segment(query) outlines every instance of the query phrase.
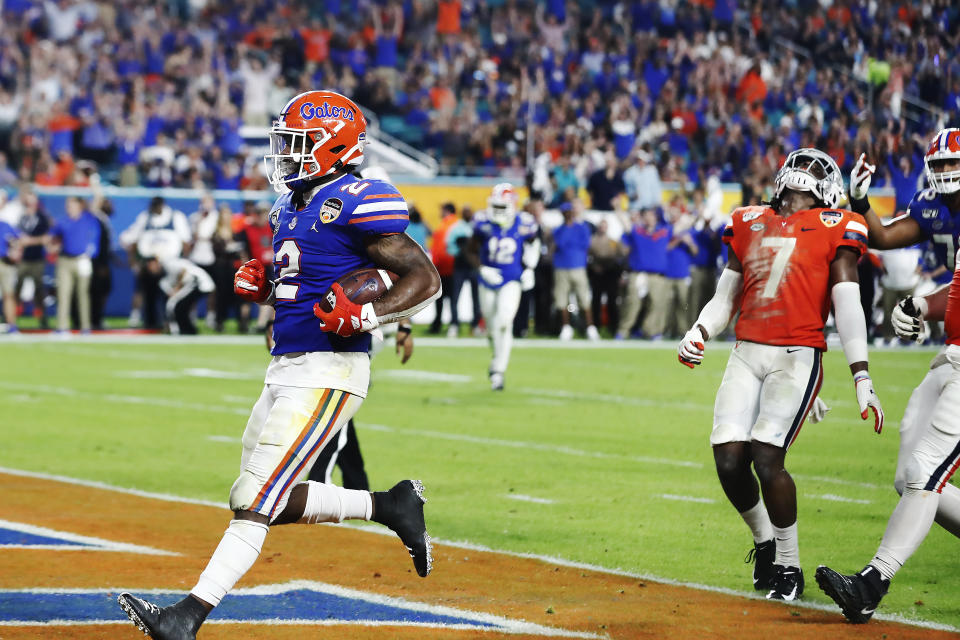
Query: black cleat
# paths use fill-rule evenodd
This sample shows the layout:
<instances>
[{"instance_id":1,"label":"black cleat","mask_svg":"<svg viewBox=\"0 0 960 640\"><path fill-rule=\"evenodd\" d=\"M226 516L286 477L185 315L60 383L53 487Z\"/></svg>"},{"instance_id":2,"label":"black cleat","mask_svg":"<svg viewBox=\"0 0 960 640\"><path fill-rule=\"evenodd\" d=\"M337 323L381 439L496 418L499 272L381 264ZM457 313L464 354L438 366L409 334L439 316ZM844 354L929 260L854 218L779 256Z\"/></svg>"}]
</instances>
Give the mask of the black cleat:
<instances>
[{"instance_id":1,"label":"black cleat","mask_svg":"<svg viewBox=\"0 0 960 640\"><path fill-rule=\"evenodd\" d=\"M798 567L789 567L781 565L774 565L775 573L770 590L766 596L766 599L788 601L793 601L799 599L803 592L804 588L804 580L802 570Z\"/></svg>"},{"instance_id":2,"label":"black cleat","mask_svg":"<svg viewBox=\"0 0 960 640\"><path fill-rule=\"evenodd\" d=\"M118 596L119 605L130 619L142 632L155 640L195 640L197 632L208 612L199 601L189 595L176 604L161 608L152 603L127 593L123 593Z\"/></svg>"},{"instance_id":3,"label":"black cleat","mask_svg":"<svg viewBox=\"0 0 960 640\"><path fill-rule=\"evenodd\" d=\"M817 567L815 576L818 584L823 592L831 598L841 609L843 614L850 622L858 624L866 623L873 615L879 603L888 590L890 581L883 578L877 569L870 564L860 572L849 576L840 574L824 565Z\"/></svg>"},{"instance_id":4,"label":"black cleat","mask_svg":"<svg viewBox=\"0 0 960 640\"><path fill-rule=\"evenodd\" d=\"M431 572L433 563L431 538L427 532L424 518L423 507L426 500L423 496L424 488L420 480L403 480L386 492L373 492L374 510L373 520L388 527L398 535L412 557L418 576L425 577Z\"/></svg>"},{"instance_id":5,"label":"black cleat","mask_svg":"<svg viewBox=\"0 0 960 640\"><path fill-rule=\"evenodd\" d=\"M758 591L769 591L773 586L773 581L775 574L774 564L776 548L775 540L771 540L755 544L754 548L749 551L745 559L745 563L755 562L753 577L753 581L754 589Z\"/></svg>"}]
</instances>

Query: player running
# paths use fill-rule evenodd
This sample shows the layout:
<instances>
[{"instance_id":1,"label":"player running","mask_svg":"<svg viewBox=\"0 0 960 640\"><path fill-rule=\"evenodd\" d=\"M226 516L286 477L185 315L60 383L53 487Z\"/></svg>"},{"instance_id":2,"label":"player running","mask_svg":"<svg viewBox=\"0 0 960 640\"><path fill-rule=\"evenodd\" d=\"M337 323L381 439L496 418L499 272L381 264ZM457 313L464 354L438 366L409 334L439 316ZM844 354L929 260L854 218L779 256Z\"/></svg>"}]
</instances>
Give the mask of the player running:
<instances>
[{"instance_id":1,"label":"player running","mask_svg":"<svg viewBox=\"0 0 960 640\"><path fill-rule=\"evenodd\" d=\"M868 410L874 411L876 433L883 428L883 413L868 372L867 336L857 277L857 260L866 251L867 229L860 214L834 208L844 196L839 167L827 154L808 147L791 152L775 178L775 197L769 207L754 206L737 209L722 239L730 248L728 263L720 276L717 291L679 345L679 361L691 367L702 362L705 341L721 332L737 309L736 342L717 393L711 437L717 472L724 492L754 534L754 588L768 591L766 598L791 601L801 596L805 584L799 560L795 483L784 467L785 456L816 400L822 380L821 354L826 348L823 329L832 301L836 323L854 381L861 417L867 420Z\"/></svg>"},{"instance_id":2,"label":"player running","mask_svg":"<svg viewBox=\"0 0 960 640\"><path fill-rule=\"evenodd\" d=\"M850 178L851 206L863 212L870 230L870 246L887 249L909 246L930 238L941 261L954 271L953 283L921 299L905 298L895 309L891 319L899 336L922 341L926 331L926 321L945 320L946 345L931 362L930 370L911 395L901 423L895 488L902 496L890 519L876 555L865 568L855 575L842 575L823 565L816 570L817 583L840 607L850 622L866 623L887 591L891 579L924 540L934 520L953 535L960 537L960 489L948 482L960 462L960 407L957 400L960 396L960 288L956 268L958 242L960 238L960 129L943 129L933 137L925 157L925 171L930 187L917 192L906 213L885 227L868 203L867 193L874 167L860 157Z\"/></svg>"},{"instance_id":3,"label":"player running","mask_svg":"<svg viewBox=\"0 0 960 640\"><path fill-rule=\"evenodd\" d=\"M120 606L141 630L158 640L194 639L203 620L257 560L270 526L293 523L341 522L345 519L365 519L382 523L397 533L410 553L419 576L426 576L432 568L431 543L424 524L422 486L418 481L402 481L387 492L369 493L298 479L359 408L368 390L370 333L380 324L407 318L439 296L439 277L428 257L404 232L408 220L406 203L395 187L384 181L358 179L349 172L363 161L366 122L356 103L331 91L311 91L295 96L284 108L270 131L271 151L266 160L272 186L288 190L277 201L270 216L277 280L266 281L262 264L253 259L242 266L235 276L235 291L245 299L275 306L273 358L267 369L263 392L254 406L243 436L242 471L230 491L230 506L235 515L190 595L165 609L126 593L119 596ZM374 266L394 272L401 278L382 297L361 307L349 300L334 280L351 271ZM328 313L316 305L329 288L335 297Z\"/></svg>"},{"instance_id":4,"label":"player running","mask_svg":"<svg viewBox=\"0 0 960 640\"><path fill-rule=\"evenodd\" d=\"M540 248L537 223L529 213L516 211L517 195L512 186L504 182L494 186L485 212L478 213L473 223L473 234L467 246L467 256L479 270L479 295L482 314L487 323L488 335L493 352L489 373L492 390L503 390L505 374L509 361L513 338L512 327L519 305L522 291L533 286L533 269L539 260Z\"/></svg>"}]
</instances>

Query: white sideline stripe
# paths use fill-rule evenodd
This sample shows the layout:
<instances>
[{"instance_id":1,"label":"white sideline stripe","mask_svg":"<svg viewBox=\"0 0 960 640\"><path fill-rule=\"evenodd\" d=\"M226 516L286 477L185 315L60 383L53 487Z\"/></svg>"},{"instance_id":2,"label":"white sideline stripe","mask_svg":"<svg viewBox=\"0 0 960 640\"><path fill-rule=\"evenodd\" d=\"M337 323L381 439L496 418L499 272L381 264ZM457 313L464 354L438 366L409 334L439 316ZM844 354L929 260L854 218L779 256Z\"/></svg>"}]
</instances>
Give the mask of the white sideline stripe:
<instances>
[{"instance_id":1,"label":"white sideline stripe","mask_svg":"<svg viewBox=\"0 0 960 640\"><path fill-rule=\"evenodd\" d=\"M219 379L245 380L254 379L263 379L265 375L261 372L255 374L232 371L227 371L202 368L186 368L181 370L169 369L141 370L127 371L119 370L114 372L114 377L123 378L150 379L174 379L186 377L193 377Z\"/></svg>"},{"instance_id":2,"label":"white sideline stripe","mask_svg":"<svg viewBox=\"0 0 960 640\"><path fill-rule=\"evenodd\" d=\"M555 504L555 500L531 496L524 494L519 494L512 493L508 494L505 494L504 497L514 500L539 504Z\"/></svg>"},{"instance_id":3,"label":"white sideline stripe","mask_svg":"<svg viewBox=\"0 0 960 640\"><path fill-rule=\"evenodd\" d=\"M491 547L465 541L455 541L433 538L434 543L466 550L501 554L507 556L540 561L548 564L649 581L672 586L677 586L767 602L764 595L727 588L676 580L655 575L590 564L547 555L495 549ZM228 504L118 487L99 482L11 468L0 466L0 473L61 482L172 502L201 505L227 509ZM907 618L900 615L877 613L873 618L924 628L954 632L960 632L960 628L940 623ZM379 535L395 537L394 533L381 527L358 521L346 521L343 525ZM836 613L836 605L806 602L801 600L790 602L789 606L832 612ZM70 592L63 589L46 589L51 592Z\"/></svg>"},{"instance_id":4,"label":"white sideline stripe","mask_svg":"<svg viewBox=\"0 0 960 640\"><path fill-rule=\"evenodd\" d=\"M98 398L105 401L110 402L156 406L202 412L216 412L247 416L250 411L249 407L230 407L219 405L200 403L191 403L159 397L150 397L116 394L104 394L92 392L82 392L66 387L58 387L47 385L31 384L0 381L0 388L22 391L27 391L72 397L83 397Z\"/></svg>"},{"instance_id":5,"label":"white sideline stripe","mask_svg":"<svg viewBox=\"0 0 960 640\"><path fill-rule=\"evenodd\" d=\"M87 550L135 553L145 555L179 556L181 554L140 545L112 541L96 537L86 536L28 524L0 519L0 528L12 530L35 535L58 538L69 541L89 545L93 547L82 547L66 545L6 545L0 544L0 549L21 548L31 549L50 548L61 550Z\"/></svg>"},{"instance_id":6,"label":"white sideline stripe","mask_svg":"<svg viewBox=\"0 0 960 640\"><path fill-rule=\"evenodd\" d=\"M816 499L820 499L829 501L867 505L872 504L872 501L864 499L847 498L833 494L824 494L820 495L808 494L805 497Z\"/></svg>"},{"instance_id":7,"label":"white sideline stripe","mask_svg":"<svg viewBox=\"0 0 960 640\"><path fill-rule=\"evenodd\" d=\"M888 491L893 489L893 484L887 485L879 485L871 483L852 481L838 478L818 476L808 476L804 474L790 474L797 480L802 480L806 482L816 482L834 484L845 486L858 487L867 489Z\"/></svg>"},{"instance_id":8,"label":"white sideline stripe","mask_svg":"<svg viewBox=\"0 0 960 640\"><path fill-rule=\"evenodd\" d=\"M689 502L708 504L713 504L717 502L713 499L691 496L668 494L662 494L658 497L669 500Z\"/></svg>"},{"instance_id":9,"label":"white sideline stripe","mask_svg":"<svg viewBox=\"0 0 960 640\"><path fill-rule=\"evenodd\" d=\"M693 410L713 409L713 403L698 403L686 401L674 401L660 400L635 396L625 396L621 395L571 391L559 389L550 389L524 387L516 389L518 392L529 395L563 399L585 400L638 406Z\"/></svg>"},{"instance_id":10,"label":"white sideline stripe","mask_svg":"<svg viewBox=\"0 0 960 640\"><path fill-rule=\"evenodd\" d=\"M242 442L241 438L232 436L216 435L209 435L205 438L210 441L222 443L228 443L233 444Z\"/></svg>"},{"instance_id":11,"label":"white sideline stripe","mask_svg":"<svg viewBox=\"0 0 960 640\"><path fill-rule=\"evenodd\" d=\"M373 375L374 380L382 378L395 380L421 382L437 382L461 384L469 383L474 379L470 376L423 370L407 369L385 369L377 371Z\"/></svg>"},{"instance_id":12,"label":"white sideline stripe","mask_svg":"<svg viewBox=\"0 0 960 640\"><path fill-rule=\"evenodd\" d=\"M297 590L309 590L334 596L412 611L466 619L493 626L482 626L478 624L454 624L364 620L296 619L244 620L210 620L209 623L230 624L301 624L344 625L424 627L450 629L464 629L555 637L586 638L592 639L605 637L592 633L567 630L475 611L409 600L402 598L357 590L333 584L303 580L296 580L280 584L264 585L232 590L231 594L265 596L282 594ZM122 593L129 589L107 587L95 589L65 589L49 588L27 589L1 589L0 593L69 594L98 594L106 592ZM178 594L183 592L163 589L137 589L128 591L143 595ZM44 626L56 624L55 622L32 622L28 626ZM93 621L74 621L76 625L98 624ZM119 624L131 624L127 621L108 621ZM15 621L3 623L9 626L17 626Z\"/></svg>"},{"instance_id":13,"label":"white sideline stripe","mask_svg":"<svg viewBox=\"0 0 960 640\"><path fill-rule=\"evenodd\" d=\"M605 459L617 459L648 464L654 464L694 468L702 468L703 464L689 461L643 456L637 456L590 451L564 446L530 442L498 439L418 429L397 428L381 424L365 423L357 423L364 428L382 432L429 437L439 439L513 448L553 452L582 457Z\"/></svg>"}]
</instances>

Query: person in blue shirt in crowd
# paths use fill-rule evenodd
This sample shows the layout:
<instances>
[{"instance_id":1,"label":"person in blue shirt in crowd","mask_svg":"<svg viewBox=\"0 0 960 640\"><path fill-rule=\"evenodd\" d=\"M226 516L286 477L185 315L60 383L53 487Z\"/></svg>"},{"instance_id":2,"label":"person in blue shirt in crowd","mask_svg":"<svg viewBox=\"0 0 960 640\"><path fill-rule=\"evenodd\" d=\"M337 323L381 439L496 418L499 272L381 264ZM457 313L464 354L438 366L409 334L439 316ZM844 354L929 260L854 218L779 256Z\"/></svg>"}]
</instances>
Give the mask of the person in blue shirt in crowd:
<instances>
[{"instance_id":1,"label":"person in blue shirt in crowd","mask_svg":"<svg viewBox=\"0 0 960 640\"><path fill-rule=\"evenodd\" d=\"M694 218L693 225L689 231L691 238L697 247L697 251L692 253L691 259L689 296L688 297L690 313L696 317L705 304L713 297L716 288L717 274L717 264L719 252L719 234L711 225L711 221L707 219L703 188L698 188L693 191L691 205Z\"/></svg>"},{"instance_id":2,"label":"person in blue shirt in crowd","mask_svg":"<svg viewBox=\"0 0 960 640\"><path fill-rule=\"evenodd\" d=\"M93 270L92 260L99 255L101 226L98 219L88 210L83 200L75 196L69 196L65 203L67 215L55 224L50 235L59 245L59 253L56 270L57 302L57 332L65 332L69 329L70 307L74 291L77 296L81 330L87 334L91 328L90 281Z\"/></svg>"},{"instance_id":3,"label":"person in blue shirt in crowd","mask_svg":"<svg viewBox=\"0 0 960 640\"><path fill-rule=\"evenodd\" d=\"M599 340L599 334L595 325L591 306L592 298L586 269L591 240L591 229L588 223L580 219L585 206L579 198L574 198L572 202L563 204L560 208L563 213L564 224L553 230L554 255L553 260L555 277L554 284L554 304L560 310L562 326L559 338L564 341L572 339L575 334L570 322L569 299L572 291L575 295L577 304L586 322L586 334L589 340Z\"/></svg>"},{"instance_id":4,"label":"person in blue shirt in crowd","mask_svg":"<svg viewBox=\"0 0 960 640\"><path fill-rule=\"evenodd\" d=\"M629 274L623 298L623 310L615 338L620 339L627 337L641 310L642 303L646 298L646 310L642 326L643 335L652 339L661 339L666 324L669 289L666 279L668 244L672 236L671 228L663 223L657 210L648 207L635 214L633 224L624 218L622 222L625 230L621 241L628 250L628 266Z\"/></svg>"},{"instance_id":5,"label":"person in blue shirt in crowd","mask_svg":"<svg viewBox=\"0 0 960 640\"><path fill-rule=\"evenodd\" d=\"M16 321L16 309L17 305L16 292L17 269L16 264L19 258L21 251L17 241L20 235L17 229L5 221L0 220L0 296L2 296L3 316L6 326L3 332L12 333L17 332Z\"/></svg>"},{"instance_id":6,"label":"person in blue shirt in crowd","mask_svg":"<svg viewBox=\"0 0 960 640\"><path fill-rule=\"evenodd\" d=\"M428 247L428 243L432 233L430 228L423 222L422 215L416 206L411 205L409 212L409 224L405 232L409 236L417 242L425 251L429 251Z\"/></svg>"},{"instance_id":7,"label":"person in blue shirt in crowd","mask_svg":"<svg viewBox=\"0 0 960 640\"><path fill-rule=\"evenodd\" d=\"M479 322L482 317L479 300L479 284L478 271L470 261L465 251L466 247L473 232L472 224L474 217L473 209L468 205L463 205L460 213L461 219L451 227L446 236L447 252L454 258L453 289L451 297L451 306L457 309L464 284L469 283L471 295L472 309L471 332L477 335ZM459 325L456 332L459 333Z\"/></svg>"},{"instance_id":8,"label":"person in blue shirt in crowd","mask_svg":"<svg viewBox=\"0 0 960 640\"><path fill-rule=\"evenodd\" d=\"M671 227L672 237L668 245L667 256L667 267L665 273L668 291L666 304L668 313L667 328L671 337L680 337L684 331L684 327L690 326L696 318L691 315L689 299L692 259L699 249L692 236L692 217L684 208L681 194L676 194L666 210L667 222Z\"/></svg>"}]
</instances>

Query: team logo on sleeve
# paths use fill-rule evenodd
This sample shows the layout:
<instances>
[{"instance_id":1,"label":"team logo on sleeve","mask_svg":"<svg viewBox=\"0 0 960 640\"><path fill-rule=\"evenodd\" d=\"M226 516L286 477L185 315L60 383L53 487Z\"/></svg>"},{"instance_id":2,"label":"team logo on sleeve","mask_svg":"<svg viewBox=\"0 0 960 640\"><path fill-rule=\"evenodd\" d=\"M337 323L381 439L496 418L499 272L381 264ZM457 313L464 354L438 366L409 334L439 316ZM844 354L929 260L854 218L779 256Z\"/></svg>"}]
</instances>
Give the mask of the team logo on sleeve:
<instances>
[{"instance_id":1,"label":"team logo on sleeve","mask_svg":"<svg viewBox=\"0 0 960 640\"><path fill-rule=\"evenodd\" d=\"M270 212L269 219L269 223L275 233L278 228L279 224L279 217L281 209L277 208Z\"/></svg>"},{"instance_id":2,"label":"team logo on sleeve","mask_svg":"<svg viewBox=\"0 0 960 640\"><path fill-rule=\"evenodd\" d=\"M292 230L296 227L298 219L295 215L290 222L288 223L288 227L291 231Z\"/></svg>"},{"instance_id":3,"label":"team logo on sleeve","mask_svg":"<svg viewBox=\"0 0 960 640\"><path fill-rule=\"evenodd\" d=\"M750 228L751 231L760 231L764 229L766 225L760 222L758 222L751 225Z\"/></svg>"},{"instance_id":4,"label":"team logo on sleeve","mask_svg":"<svg viewBox=\"0 0 960 640\"><path fill-rule=\"evenodd\" d=\"M742 221L745 223L749 222L761 216L763 212L762 210L750 210L742 214Z\"/></svg>"},{"instance_id":5,"label":"team logo on sleeve","mask_svg":"<svg viewBox=\"0 0 960 640\"><path fill-rule=\"evenodd\" d=\"M842 219L843 215L841 211L828 210L820 212L819 216L822 223L829 228L837 225Z\"/></svg>"},{"instance_id":6,"label":"team logo on sleeve","mask_svg":"<svg viewBox=\"0 0 960 640\"><path fill-rule=\"evenodd\" d=\"M343 202L337 198L327 198L320 207L319 218L323 224L327 224L337 219L343 208Z\"/></svg>"}]
</instances>

